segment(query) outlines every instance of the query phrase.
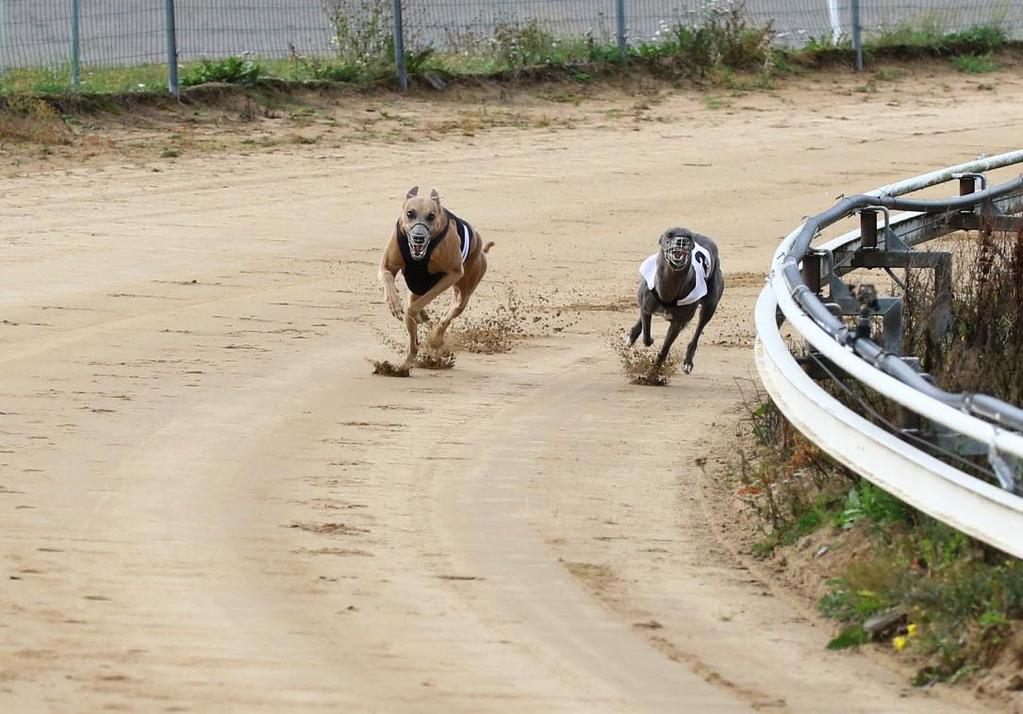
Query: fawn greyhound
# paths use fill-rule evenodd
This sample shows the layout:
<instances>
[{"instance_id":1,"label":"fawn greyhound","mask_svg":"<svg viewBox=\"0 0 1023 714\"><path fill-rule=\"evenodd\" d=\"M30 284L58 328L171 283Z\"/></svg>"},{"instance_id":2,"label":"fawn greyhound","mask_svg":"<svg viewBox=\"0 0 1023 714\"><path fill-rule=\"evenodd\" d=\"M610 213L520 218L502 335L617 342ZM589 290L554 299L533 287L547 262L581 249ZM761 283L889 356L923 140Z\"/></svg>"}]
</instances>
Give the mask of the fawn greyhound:
<instances>
[{"instance_id":1,"label":"fawn greyhound","mask_svg":"<svg viewBox=\"0 0 1023 714\"><path fill-rule=\"evenodd\" d=\"M454 318L461 314L487 269L486 253L495 243L489 242L484 245L480 236L470 225L443 207L437 190L432 190L429 197L419 196L418 185L407 192L400 215L385 247L378 274L389 309L394 317L404 321L409 337L409 348L401 369L410 370L418 353L418 324L425 320L424 308L448 288L453 288L454 295L450 309L432 331L428 344L438 348L443 342L444 334ZM400 270L410 291L406 307L402 307L395 285L395 277Z\"/></svg>"},{"instance_id":2,"label":"fawn greyhound","mask_svg":"<svg viewBox=\"0 0 1023 714\"><path fill-rule=\"evenodd\" d=\"M630 332L628 344L632 347L642 331L644 346L652 346L651 319L654 313L663 314L670 322L662 347L656 359L656 366L660 366L667 357L674 342L682 330L691 320L699 305L700 317L694 334L688 345L682 369L687 375L692 371L694 357L701 333L714 314L723 294L724 284L717 245L709 238L679 227L671 227L659 238L659 251L645 260L639 270L642 277L637 296L640 313L639 319Z\"/></svg>"}]
</instances>

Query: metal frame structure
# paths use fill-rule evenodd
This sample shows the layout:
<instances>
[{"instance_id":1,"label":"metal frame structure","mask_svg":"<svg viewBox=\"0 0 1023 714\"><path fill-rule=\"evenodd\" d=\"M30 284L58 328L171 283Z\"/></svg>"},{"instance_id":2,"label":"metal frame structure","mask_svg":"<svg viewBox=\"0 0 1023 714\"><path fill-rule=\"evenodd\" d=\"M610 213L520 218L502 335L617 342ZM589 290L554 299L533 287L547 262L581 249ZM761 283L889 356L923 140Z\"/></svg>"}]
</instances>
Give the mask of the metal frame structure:
<instances>
[{"instance_id":1,"label":"metal frame structure","mask_svg":"<svg viewBox=\"0 0 1023 714\"><path fill-rule=\"evenodd\" d=\"M947 168L843 199L830 210L810 218L785 239L775 253L768 282L758 301L756 361L763 384L786 417L815 443L849 468L915 507L975 537L1016 556L1023 558L1023 504L1012 463L1023 459L1023 409L982 394L952 394L939 389L917 371L914 359L900 356L894 347L899 311L893 301L857 301L841 281L841 276L856 268L912 267L934 269L939 293L950 290L950 255L940 252L912 251L913 247L956 230L994 226L1002 230L1023 229L1023 219L1014 216L1023 210L1023 176L990 188L982 173L1023 162L1023 150ZM778 311L810 350L842 373L956 437L983 450L1002 488L968 475L853 412L817 385L792 356L779 330ZM882 315L886 320L886 347L875 343L866 330L851 329L841 318L858 308L861 316ZM811 244L822 229L859 212L861 227L812 250ZM940 200L902 199L905 194L958 179L962 196ZM941 309L931 329L944 329ZM826 283L832 290L826 299L819 294ZM907 211L891 218L890 209Z\"/></svg>"}]
</instances>

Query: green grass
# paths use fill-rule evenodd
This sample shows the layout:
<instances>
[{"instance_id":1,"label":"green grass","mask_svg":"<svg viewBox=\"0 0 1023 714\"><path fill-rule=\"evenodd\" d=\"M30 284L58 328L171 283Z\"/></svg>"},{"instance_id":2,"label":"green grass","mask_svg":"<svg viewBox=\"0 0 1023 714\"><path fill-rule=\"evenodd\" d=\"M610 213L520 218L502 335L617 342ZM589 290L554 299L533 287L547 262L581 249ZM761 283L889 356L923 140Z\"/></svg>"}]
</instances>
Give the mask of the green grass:
<instances>
[{"instance_id":1,"label":"green grass","mask_svg":"<svg viewBox=\"0 0 1023 714\"><path fill-rule=\"evenodd\" d=\"M879 35L864 42L865 53L918 56L922 55L939 56L948 56L966 53L984 54L1005 48L1009 43L1009 38L1004 28L997 24L985 24L975 26L963 31L947 32L938 19L934 17L926 17L914 24L906 24L882 31Z\"/></svg>"},{"instance_id":2,"label":"green grass","mask_svg":"<svg viewBox=\"0 0 1023 714\"><path fill-rule=\"evenodd\" d=\"M772 47L773 25L755 23L738 2L710 11L700 25L677 24L663 28L654 39L629 47L624 64L670 78L709 79L739 91L772 90L775 79L801 67L826 62L852 64L852 50L848 43L818 39L797 50ZM426 48L406 52L405 62L411 77L438 87L457 77L496 77L557 69L576 81L588 81L601 72L616 71L624 61L609 36L558 37L537 19L523 24L504 23L488 38L464 38L455 49L443 51ZM295 57L275 60L244 56L184 63L178 70L183 87L213 82L253 85L269 80L300 82L330 81L362 86L394 83L393 43L374 10L354 25L339 14L337 54L330 58ZM913 25L905 25L885 31L864 43L869 56L948 56L960 71L972 73L991 72L998 68L991 55L1009 44L1005 31L996 24L979 25L961 32L947 32L935 18L924 17ZM71 88L69 67L9 70L0 77L0 94L123 94L164 91L167 85L166 66L157 64L126 67L83 67L80 86Z\"/></svg>"},{"instance_id":3,"label":"green grass","mask_svg":"<svg viewBox=\"0 0 1023 714\"><path fill-rule=\"evenodd\" d=\"M167 88L167 71L165 65L139 65L128 67L82 67L80 84L76 91L84 93L115 94L161 91ZM49 68L23 69L11 69L0 76L0 94L62 94L72 91L69 66Z\"/></svg>"},{"instance_id":4,"label":"green grass","mask_svg":"<svg viewBox=\"0 0 1023 714\"><path fill-rule=\"evenodd\" d=\"M848 552L818 604L821 613L840 622L840 630L827 646L832 649L859 646L870 640L862 625L873 615L895 608L907 614L902 630L883 634L904 636L905 647L923 662L913 682L919 685L956 680L993 665L1023 626L1023 562L991 548L914 509L870 482L856 478L831 462L794 430L768 399L750 404L744 429L755 445L744 451L737 476L738 493L765 534L753 547L753 554L764 558L816 532L825 532L830 552Z\"/></svg>"},{"instance_id":5,"label":"green grass","mask_svg":"<svg viewBox=\"0 0 1023 714\"><path fill-rule=\"evenodd\" d=\"M262 78L268 76L268 68L260 62L240 57L228 57L220 60L202 60L196 65L189 66L180 78L181 85L185 87L217 82L250 85L255 84Z\"/></svg>"},{"instance_id":6,"label":"green grass","mask_svg":"<svg viewBox=\"0 0 1023 714\"><path fill-rule=\"evenodd\" d=\"M919 685L958 678L964 674L992 664L1013 621L1023 620L1023 562L991 550L937 521L918 514L918 523L912 528L884 528L875 550L868 558L853 563L831 584L832 590L819 604L822 613L853 627L860 627L868 616L892 607L901 607L907 611L910 622L917 624L919 635L909 644L927 659L914 681Z\"/></svg>"},{"instance_id":7,"label":"green grass","mask_svg":"<svg viewBox=\"0 0 1023 714\"><path fill-rule=\"evenodd\" d=\"M840 511L835 516L835 526L845 529L849 529L858 522L866 519L879 527L893 523L910 521L912 510L898 499L868 481L862 481L847 492Z\"/></svg>"},{"instance_id":8,"label":"green grass","mask_svg":"<svg viewBox=\"0 0 1023 714\"><path fill-rule=\"evenodd\" d=\"M962 72L972 74L990 73L998 70L999 66L992 58L990 54L978 55L969 54L955 56L950 59L955 68Z\"/></svg>"}]
</instances>

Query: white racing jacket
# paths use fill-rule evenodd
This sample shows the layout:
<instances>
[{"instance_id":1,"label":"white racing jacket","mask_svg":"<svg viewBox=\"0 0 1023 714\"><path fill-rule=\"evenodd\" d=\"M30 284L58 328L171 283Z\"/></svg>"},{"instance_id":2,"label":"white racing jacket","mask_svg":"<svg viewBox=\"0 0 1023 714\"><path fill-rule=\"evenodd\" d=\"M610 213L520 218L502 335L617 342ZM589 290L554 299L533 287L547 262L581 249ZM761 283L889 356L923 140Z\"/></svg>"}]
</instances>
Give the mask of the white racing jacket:
<instances>
[{"instance_id":1,"label":"white racing jacket","mask_svg":"<svg viewBox=\"0 0 1023 714\"><path fill-rule=\"evenodd\" d=\"M703 298L708 292L707 282L713 269L713 258L709 251L698 245L694 244L691 258L695 276L695 284L693 288L688 294L675 299L666 300L658 293L655 282L657 262L660 252L656 253L645 259L639 268L639 272L645 280L648 288L664 305L683 306L692 304Z\"/></svg>"}]
</instances>

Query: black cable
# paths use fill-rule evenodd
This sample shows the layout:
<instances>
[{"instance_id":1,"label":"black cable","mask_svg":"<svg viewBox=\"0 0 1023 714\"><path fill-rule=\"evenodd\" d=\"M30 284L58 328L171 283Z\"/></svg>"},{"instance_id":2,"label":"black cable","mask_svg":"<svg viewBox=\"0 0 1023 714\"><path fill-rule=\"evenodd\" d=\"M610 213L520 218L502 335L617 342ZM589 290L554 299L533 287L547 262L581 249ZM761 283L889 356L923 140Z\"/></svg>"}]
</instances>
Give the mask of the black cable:
<instances>
[{"instance_id":1,"label":"black cable","mask_svg":"<svg viewBox=\"0 0 1023 714\"><path fill-rule=\"evenodd\" d=\"M904 440L927 450L936 452L966 467L977 478L977 473L995 480L994 472L983 468L959 455L912 433L907 433L878 412L861 396L857 394L851 389L820 359L810 350L807 355L830 379L865 411L872 417L871 421Z\"/></svg>"}]
</instances>

